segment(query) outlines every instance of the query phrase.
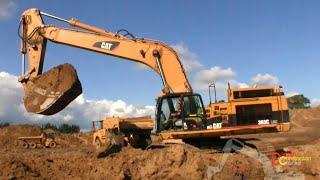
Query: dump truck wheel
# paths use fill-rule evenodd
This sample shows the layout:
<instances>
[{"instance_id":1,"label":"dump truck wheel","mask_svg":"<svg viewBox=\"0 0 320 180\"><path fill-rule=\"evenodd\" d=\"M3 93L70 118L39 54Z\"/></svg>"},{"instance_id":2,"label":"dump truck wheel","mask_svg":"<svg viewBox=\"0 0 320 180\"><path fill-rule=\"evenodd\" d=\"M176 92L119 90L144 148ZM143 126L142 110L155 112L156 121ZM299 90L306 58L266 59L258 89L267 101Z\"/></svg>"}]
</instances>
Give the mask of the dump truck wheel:
<instances>
[{"instance_id":1,"label":"dump truck wheel","mask_svg":"<svg viewBox=\"0 0 320 180\"><path fill-rule=\"evenodd\" d=\"M49 147L52 148L56 147L56 142L52 141L51 143L50 141Z\"/></svg>"},{"instance_id":2,"label":"dump truck wheel","mask_svg":"<svg viewBox=\"0 0 320 180\"><path fill-rule=\"evenodd\" d=\"M32 142L28 145L30 145L30 148L35 149L37 147L36 143Z\"/></svg>"},{"instance_id":3,"label":"dump truck wheel","mask_svg":"<svg viewBox=\"0 0 320 180\"><path fill-rule=\"evenodd\" d=\"M116 135L114 134L111 139L110 143L113 145L115 145L123 147L124 145L124 136L120 134L121 135Z\"/></svg>"},{"instance_id":4,"label":"dump truck wheel","mask_svg":"<svg viewBox=\"0 0 320 180\"><path fill-rule=\"evenodd\" d=\"M101 145L100 148L97 148L97 158L102 158L110 155L121 151L122 147L124 146L124 142L123 137L122 135L118 135L111 132L110 131L104 143L102 144L100 141Z\"/></svg>"},{"instance_id":5,"label":"dump truck wheel","mask_svg":"<svg viewBox=\"0 0 320 180\"><path fill-rule=\"evenodd\" d=\"M28 149L29 148L29 144L27 142L23 142L22 145L25 149Z\"/></svg>"},{"instance_id":6,"label":"dump truck wheel","mask_svg":"<svg viewBox=\"0 0 320 180\"><path fill-rule=\"evenodd\" d=\"M145 149L150 145L151 145L152 142L150 137L142 137L139 142L139 148L144 149Z\"/></svg>"}]
</instances>

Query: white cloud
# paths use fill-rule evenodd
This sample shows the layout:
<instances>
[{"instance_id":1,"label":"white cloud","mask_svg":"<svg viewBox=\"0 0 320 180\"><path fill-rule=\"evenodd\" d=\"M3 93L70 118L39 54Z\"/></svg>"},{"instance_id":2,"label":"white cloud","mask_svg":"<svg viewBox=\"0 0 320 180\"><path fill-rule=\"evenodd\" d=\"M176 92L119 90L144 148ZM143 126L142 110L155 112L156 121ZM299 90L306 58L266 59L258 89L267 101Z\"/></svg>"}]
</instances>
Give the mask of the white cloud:
<instances>
[{"instance_id":1,"label":"white cloud","mask_svg":"<svg viewBox=\"0 0 320 180\"><path fill-rule=\"evenodd\" d=\"M197 58L196 54L190 51L187 46L186 46L182 43L177 44L171 45L171 46L178 54L183 64L184 68L186 71L187 72L193 72L199 70L203 68L203 66L197 59Z\"/></svg>"},{"instance_id":2,"label":"white cloud","mask_svg":"<svg viewBox=\"0 0 320 180\"><path fill-rule=\"evenodd\" d=\"M225 92L227 88L227 84L230 83L231 87L235 88L242 87L248 87L247 83L242 83L235 80L236 76L236 72L234 71L230 68L225 68L225 69L218 66L211 67L213 68L201 70L196 73L195 76L193 83L192 83L195 89L200 90L204 90L208 89L209 83L210 85L213 81L215 83L217 91Z\"/></svg>"},{"instance_id":3,"label":"white cloud","mask_svg":"<svg viewBox=\"0 0 320 180\"><path fill-rule=\"evenodd\" d=\"M55 123L62 123L66 122L80 125L82 129L91 129L91 121L101 119L107 116L117 116L124 117L154 115L154 106L140 106L129 104L121 100L114 101L105 99L99 100L90 100L86 99L82 94L70 104L67 108L60 112L54 115L50 116L46 116L29 113L25 110L22 100L23 96L23 92L21 87L18 82L17 77L5 72L0 72L0 122L21 123L44 123L48 122Z\"/></svg>"},{"instance_id":4,"label":"white cloud","mask_svg":"<svg viewBox=\"0 0 320 180\"><path fill-rule=\"evenodd\" d=\"M320 106L320 98L313 98L311 101L311 107L315 107Z\"/></svg>"},{"instance_id":5,"label":"white cloud","mask_svg":"<svg viewBox=\"0 0 320 180\"><path fill-rule=\"evenodd\" d=\"M233 79L236 75L236 73L230 68L224 69L218 66L215 66L209 69L202 70L196 73L196 77L195 75L196 80L201 82L208 83L223 80Z\"/></svg>"},{"instance_id":6,"label":"white cloud","mask_svg":"<svg viewBox=\"0 0 320 180\"><path fill-rule=\"evenodd\" d=\"M240 88L249 88L249 85L245 83L237 82L237 87Z\"/></svg>"},{"instance_id":7,"label":"white cloud","mask_svg":"<svg viewBox=\"0 0 320 180\"><path fill-rule=\"evenodd\" d=\"M254 77L252 78L252 82L254 85L263 86L275 86L279 85L279 79L276 77L267 73L265 74L259 74L261 73L258 74Z\"/></svg>"},{"instance_id":8,"label":"white cloud","mask_svg":"<svg viewBox=\"0 0 320 180\"><path fill-rule=\"evenodd\" d=\"M12 0L0 0L0 19L6 19L10 17L16 10L17 8L17 4Z\"/></svg>"},{"instance_id":9,"label":"white cloud","mask_svg":"<svg viewBox=\"0 0 320 180\"><path fill-rule=\"evenodd\" d=\"M296 92L290 92L286 93L286 95L287 98L297 95L300 95L302 93Z\"/></svg>"}]
</instances>

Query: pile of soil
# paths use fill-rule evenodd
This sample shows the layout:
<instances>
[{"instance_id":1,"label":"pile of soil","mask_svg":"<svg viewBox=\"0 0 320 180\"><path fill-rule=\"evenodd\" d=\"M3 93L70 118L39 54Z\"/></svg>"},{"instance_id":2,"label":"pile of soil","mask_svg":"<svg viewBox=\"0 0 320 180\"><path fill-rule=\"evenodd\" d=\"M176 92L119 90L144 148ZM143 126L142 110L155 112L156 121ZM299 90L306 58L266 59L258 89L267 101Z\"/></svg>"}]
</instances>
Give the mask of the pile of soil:
<instances>
[{"instance_id":1,"label":"pile of soil","mask_svg":"<svg viewBox=\"0 0 320 180\"><path fill-rule=\"evenodd\" d=\"M199 148L186 144L176 144L165 147L145 150L137 149L130 147L124 147L120 152L112 154L104 158L97 158L96 150L92 145L92 134L88 133L66 134L56 134L61 144L54 148L25 149L15 146L14 141L18 136L39 135L40 129L33 126L23 125L0 128L0 179L12 179L16 178L29 179L71 179L76 178L101 179L214 179L262 179L265 175L264 164L260 163L257 158L253 158L246 155L233 152L231 153L222 153L222 147L213 147ZM306 110L293 110L291 113L291 120L294 125L291 131L282 133L273 133L238 136L236 137L252 147L256 146L258 150L263 149L261 152L271 159L271 151L276 151L280 150L294 152L299 156L310 156L312 160L303 162L298 166L287 166L274 168L273 170L281 175L285 174L289 177L294 178L304 177L307 179L320 179L320 153L318 150L320 143L319 133L315 133L319 128L318 124L320 120L320 108L315 108ZM220 165L225 154L229 155L223 167ZM216 173L211 177L213 171L217 171L221 166L221 170ZM271 149L266 152L266 145L270 145ZM228 137L223 140L227 141Z\"/></svg>"},{"instance_id":2,"label":"pile of soil","mask_svg":"<svg viewBox=\"0 0 320 180\"><path fill-rule=\"evenodd\" d=\"M27 111L29 112L46 115L50 115L55 114L63 109L70 103L78 96L82 93L82 87L77 75L75 68L70 64L63 64L58 66L51 69L43 74L29 80L24 86L25 95L24 98L24 105Z\"/></svg>"},{"instance_id":3,"label":"pile of soil","mask_svg":"<svg viewBox=\"0 0 320 180\"><path fill-rule=\"evenodd\" d=\"M293 127L293 128L306 127L313 127L315 126L320 127L320 106L317 107L309 109L295 109L291 111L290 112L290 116Z\"/></svg>"},{"instance_id":4,"label":"pile of soil","mask_svg":"<svg viewBox=\"0 0 320 180\"><path fill-rule=\"evenodd\" d=\"M46 179L87 177L93 179L105 178L112 179L163 179L189 179L190 176L193 179L206 179L208 175L207 171L209 167L218 167L222 154L203 151L188 145L175 145L162 149L144 150L127 147L123 148L121 152L109 156L101 159L96 158L94 149L83 147L73 148L41 149L31 150L33 151L22 150L18 153L5 153L0 156L0 163L3 167L0 171L0 177L5 178L35 178ZM243 166L254 166L260 169L245 172L247 176L254 177L258 177L262 178L264 175L260 164L255 160L240 154L231 154L226 163L224 170L216 176L221 178L226 177L232 178L235 174L234 170L240 158Z\"/></svg>"},{"instance_id":5,"label":"pile of soil","mask_svg":"<svg viewBox=\"0 0 320 180\"><path fill-rule=\"evenodd\" d=\"M309 109L295 109L290 112L291 122L292 126L291 130L288 134L287 140L286 141L290 142L294 142L291 144L306 144L311 143L320 139L320 135L319 131L320 127L320 106L317 107Z\"/></svg>"},{"instance_id":6,"label":"pile of soil","mask_svg":"<svg viewBox=\"0 0 320 180\"><path fill-rule=\"evenodd\" d=\"M91 146L93 141L92 142L93 133L91 132L88 132L84 133L80 133L68 134L56 133L56 134L55 138L57 142L60 146L61 147L74 147L74 148L78 147L82 147Z\"/></svg>"}]
</instances>

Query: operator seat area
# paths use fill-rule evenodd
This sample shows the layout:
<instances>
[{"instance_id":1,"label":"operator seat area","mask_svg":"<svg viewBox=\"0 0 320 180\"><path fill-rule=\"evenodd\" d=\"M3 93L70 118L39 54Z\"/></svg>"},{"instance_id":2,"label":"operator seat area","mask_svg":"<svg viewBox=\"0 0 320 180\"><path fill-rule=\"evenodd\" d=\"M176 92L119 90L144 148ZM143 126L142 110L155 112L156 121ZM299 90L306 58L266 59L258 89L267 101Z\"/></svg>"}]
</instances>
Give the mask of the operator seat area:
<instances>
[{"instance_id":1,"label":"operator seat area","mask_svg":"<svg viewBox=\"0 0 320 180\"><path fill-rule=\"evenodd\" d=\"M160 112L158 127L159 125L159 130L192 130L201 129L206 126L204 126L204 112L201 100L199 96L195 95L189 95L185 96L178 96L163 98L160 105L160 109L157 110Z\"/></svg>"}]
</instances>

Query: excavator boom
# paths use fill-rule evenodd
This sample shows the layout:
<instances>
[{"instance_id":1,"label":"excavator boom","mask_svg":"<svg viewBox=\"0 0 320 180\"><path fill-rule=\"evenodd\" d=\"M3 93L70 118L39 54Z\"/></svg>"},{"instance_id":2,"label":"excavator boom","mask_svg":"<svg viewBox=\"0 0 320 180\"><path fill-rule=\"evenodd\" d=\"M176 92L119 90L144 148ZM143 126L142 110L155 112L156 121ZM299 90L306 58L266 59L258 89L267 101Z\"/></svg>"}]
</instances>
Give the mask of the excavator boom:
<instances>
[{"instance_id":1,"label":"excavator boom","mask_svg":"<svg viewBox=\"0 0 320 180\"><path fill-rule=\"evenodd\" d=\"M57 113L65 107L82 92L80 83L77 77L76 71L71 67L60 66L43 74L42 71L45 55L47 40L56 43L83 49L145 64L161 76L164 87L162 94L175 93L191 93L192 89L188 80L182 64L176 52L169 46L159 41L151 40L140 38L136 38L126 30L120 30L126 32L126 36L119 33L112 33L99 28L80 23L73 19L67 20L42 12L37 9L28 9L22 14L21 23L22 27L21 44L21 52L28 55L29 69L26 73L23 69L23 74L19 80L23 85L25 93L24 101L27 111L35 113L49 115ZM66 22L70 25L79 29L66 29L44 24L42 17L46 16ZM47 83L52 75L55 74L55 82ZM64 80L68 77L68 83ZM46 78L42 77L46 73ZM70 74L75 74L71 78Z\"/></svg>"}]
</instances>

